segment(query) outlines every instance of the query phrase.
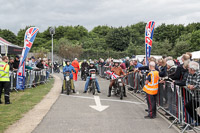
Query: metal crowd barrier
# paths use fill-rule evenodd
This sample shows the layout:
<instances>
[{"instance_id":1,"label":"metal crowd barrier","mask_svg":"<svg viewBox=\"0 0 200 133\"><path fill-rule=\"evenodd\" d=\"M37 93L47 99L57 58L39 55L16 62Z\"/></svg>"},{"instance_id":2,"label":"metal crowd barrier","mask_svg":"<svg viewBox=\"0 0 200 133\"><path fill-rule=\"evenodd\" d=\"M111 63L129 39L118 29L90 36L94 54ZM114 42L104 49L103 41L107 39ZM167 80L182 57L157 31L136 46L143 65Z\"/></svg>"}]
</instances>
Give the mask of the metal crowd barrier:
<instances>
[{"instance_id":1,"label":"metal crowd barrier","mask_svg":"<svg viewBox=\"0 0 200 133\"><path fill-rule=\"evenodd\" d=\"M162 114L170 117L168 118L173 122L169 125L169 129L173 124L177 124L177 126L182 127L182 131L180 132L184 133L190 126L195 132L198 131L199 133L200 129L200 90L196 90L192 91L190 90L186 87L181 87L177 85L176 85L172 82L167 81L164 83L159 83L159 87L157 96L157 100L158 110L163 110L165 114ZM128 88L132 88L134 93L139 93L143 94L144 92L142 91L144 84L145 86L146 74L148 73L142 72L143 73L135 72L130 72L127 76L127 80L125 81L126 85ZM102 74L106 71L107 71L106 67L99 67L100 74ZM192 117L188 112L187 108L188 109L189 107L192 112ZM101 77L105 77L106 76L100 75Z\"/></svg>"},{"instance_id":2,"label":"metal crowd barrier","mask_svg":"<svg viewBox=\"0 0 200 133\"><path fill-rule=\"evenodd\" d=\"M30 87L35 86L42 83L46 83L50 75L49 74L49 70L45 69L39 69L37 70L26 70L25 73L25 88L32 88ZM18 72L14 72L14 71L10 73L10 81L11 91L14 90L16 90L17 92L16 85L17 75L16 73Z\"/></svg>"}]
</instances>

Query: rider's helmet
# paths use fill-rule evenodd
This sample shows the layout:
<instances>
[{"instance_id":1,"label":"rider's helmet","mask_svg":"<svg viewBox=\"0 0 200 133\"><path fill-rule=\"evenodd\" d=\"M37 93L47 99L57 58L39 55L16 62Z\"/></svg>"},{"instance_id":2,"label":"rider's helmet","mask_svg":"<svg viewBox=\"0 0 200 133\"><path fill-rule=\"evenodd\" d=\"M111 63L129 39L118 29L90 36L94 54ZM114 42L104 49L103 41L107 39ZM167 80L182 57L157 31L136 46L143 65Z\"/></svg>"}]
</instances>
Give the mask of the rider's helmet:
<instances>
[{"instance_id":1,"label":"rider's helmet","mask_svg":"<svg viewBox=\"0 0 200 133\"><path fill-rule=\"evenodd\" d=\"M86 62L87 60L85 58L83 62Z\"/></svg>"},{"instance_id":2,"label":"rider's helmet","mask_svg":"<svg viewBox=\"0 0 200 133\"><path fill-rule=\"evenodd\" d=\"M90 61L90 65L94 65L94 61Z\"/></svg>"},{"instance_id":3,"label":"rider's helmet","mask_svg":"<svg viewBox=\"0 0 200 133\"><path fill-rule=\"evenodd\" d=\"M113 60L114 65L117 64L118 64L119 67L120 61L121 60Z\"/></svg>"},{"instance_id":4,"label":"rider's helmet","mask_svg":"<svg viewBox=\"0 0 200 133\"><path fill-rule=\"evenodd\" d=\"M68 64L67 63L71 61L68 59L66 59L65 62L68 67Z\"/></svg>"}]
</instances>

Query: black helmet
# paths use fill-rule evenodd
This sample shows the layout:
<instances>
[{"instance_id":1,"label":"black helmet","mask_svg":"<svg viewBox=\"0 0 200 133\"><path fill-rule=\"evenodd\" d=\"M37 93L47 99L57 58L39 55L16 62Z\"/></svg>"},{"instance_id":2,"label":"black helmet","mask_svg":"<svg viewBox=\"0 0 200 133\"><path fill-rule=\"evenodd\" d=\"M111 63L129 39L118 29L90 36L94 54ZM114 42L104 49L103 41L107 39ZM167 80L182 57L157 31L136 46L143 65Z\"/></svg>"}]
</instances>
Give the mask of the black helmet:
<instances>
[{"instance_id":1,"label":"black helmet","mask_svg":"<svg viewBox=\"0 0 200 133\"><path fill-rule=\"evenodd\" d=\"M70 61L69 59L66 59L65 62L67 66L67 62L71 62Z\"/></svg>"}]
</instances>

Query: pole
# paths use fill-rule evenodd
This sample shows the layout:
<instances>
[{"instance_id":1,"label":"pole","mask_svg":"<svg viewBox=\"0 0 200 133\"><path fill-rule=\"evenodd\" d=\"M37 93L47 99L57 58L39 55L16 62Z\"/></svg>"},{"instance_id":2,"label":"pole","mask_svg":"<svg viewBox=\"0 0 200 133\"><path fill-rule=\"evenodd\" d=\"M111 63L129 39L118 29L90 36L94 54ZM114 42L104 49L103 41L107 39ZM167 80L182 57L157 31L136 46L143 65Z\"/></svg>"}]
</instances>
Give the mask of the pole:
<instances>
[{"instance_id":1,"label":"pole","mask_svg":"<svg viewBox=\"0 0 200 133\"><path fill-rule=\"evenodd\" d=\"M53 73L53 33L52 35L52 75Z\"/></svg>"}]
</instances>

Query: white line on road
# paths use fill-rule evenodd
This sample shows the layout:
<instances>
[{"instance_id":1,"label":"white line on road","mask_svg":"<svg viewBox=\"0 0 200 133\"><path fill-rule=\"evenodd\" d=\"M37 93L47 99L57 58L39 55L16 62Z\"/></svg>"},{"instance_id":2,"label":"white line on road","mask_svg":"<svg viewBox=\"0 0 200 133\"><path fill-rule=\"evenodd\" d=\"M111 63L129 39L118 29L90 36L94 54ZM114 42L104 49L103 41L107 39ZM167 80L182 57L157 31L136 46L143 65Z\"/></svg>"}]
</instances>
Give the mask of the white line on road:
<instances>
[{"instance_id":1,"label":"white line on road","mask_svg":"<svg viewBox=\"0 0 200 133\"><path fill-rule=\"evenodd\" d=\"M131 101L123 100L109 99L100 99L101 101L105 101L118 102L125 103L138 104L138 105L140 104L144 104L146 103L138 102ZM60 95L66 96L78 98L87 99L95 99L92 97L80 96L68 95L62 94Z\"/></svg>"}]
</instances>

